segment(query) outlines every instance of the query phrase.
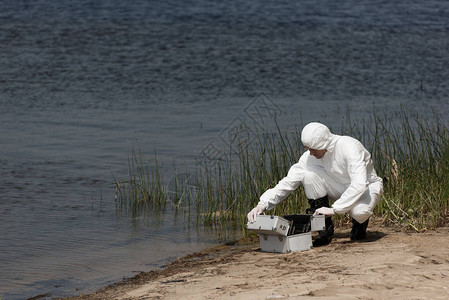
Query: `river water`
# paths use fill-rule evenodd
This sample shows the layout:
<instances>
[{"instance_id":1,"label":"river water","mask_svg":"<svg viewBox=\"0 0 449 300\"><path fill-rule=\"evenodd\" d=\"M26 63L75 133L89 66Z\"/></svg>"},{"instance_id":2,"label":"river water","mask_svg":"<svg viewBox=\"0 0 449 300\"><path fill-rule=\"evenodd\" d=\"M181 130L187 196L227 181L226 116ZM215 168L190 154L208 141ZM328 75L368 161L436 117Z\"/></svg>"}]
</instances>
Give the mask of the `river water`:
<instances>
[{"instance_id":1,"label":"river water","mask_svg":"<svg viewBox=\"0 0 449 300\"><path fill-rule=\"evenodd\" d=\"M188 168L195 167L195 157L210 145L227 144L222 134L232 125L255 117L264 122L263 104L277 111L281 126L291 126L319 120L337 129L348 106L362 116L372 114L373 109L383 112L397 112L401 106L412 107L430 118L435 110L442 116L448 115L449 41L449 1L311 1L249 1L181 1L55 0L13 1L7 0L0 3L0 296L4 299L22 299L42 294L48 298L88 292L139 272L156 268L173 259L218 243L217 236L204 228L192 226L183 218L176 218L170 208L161 214L147 215L137 223L125 214L118 213L115 208L113 179L127 177L129 150L138 145L145 156L151 157L155 152L167 170L165 176L169 177L172 162L180 162Z\"/></svg>"}]
</instances>

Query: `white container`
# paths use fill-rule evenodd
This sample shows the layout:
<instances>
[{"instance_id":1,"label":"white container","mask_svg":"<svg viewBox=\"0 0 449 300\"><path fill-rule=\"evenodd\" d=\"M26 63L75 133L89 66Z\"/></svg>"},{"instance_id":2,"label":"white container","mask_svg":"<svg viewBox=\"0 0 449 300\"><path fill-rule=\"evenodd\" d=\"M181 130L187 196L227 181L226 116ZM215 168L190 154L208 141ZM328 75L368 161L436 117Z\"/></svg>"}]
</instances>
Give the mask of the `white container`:
<instances>
[{"instance_id":1,"label":"white container","mask_svg":"<svg viewBox=\"0 0 449 300\"><path fill-rule=\"evenodd\" d=\"M261 251L266 252L284 253L310 250L312 247L312 237L311 232L308 232L299 234L286 236L278 235L260 234L260 245Z\"/></svg>"},{"instance_id":2,"label":"white container","mask_svg":"<svg viewBox=\"0 0 449 300\"><path fill-rule=\"evenodd\" d=\"M325 223L325 216L323 215L319 215L313 216L312 214L311 219L311 231L321 231L326 230Z\"/></svg>"},{"instance_id":3,"label":"white container","mask_svg":"<svg viewBox=\"0 0 449 300\"><path fill-rule=\"evenodd\" d=\"M247 223L247 229L255 232L259 234L265 234L279 236L287 236L290 230L291 222L283 218L278 216L258 215L254 223Z\"/></svg>"}]
</instances>

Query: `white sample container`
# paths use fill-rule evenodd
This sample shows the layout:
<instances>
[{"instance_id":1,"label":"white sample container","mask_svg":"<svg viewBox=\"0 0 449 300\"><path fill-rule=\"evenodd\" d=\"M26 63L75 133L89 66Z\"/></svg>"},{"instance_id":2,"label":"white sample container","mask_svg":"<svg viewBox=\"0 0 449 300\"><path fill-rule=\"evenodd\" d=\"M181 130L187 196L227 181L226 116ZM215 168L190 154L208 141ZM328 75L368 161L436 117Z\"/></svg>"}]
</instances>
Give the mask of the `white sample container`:
<instances>
[{"instance_id":1,"label":"white sample container","mask_svg":"<svg viewBox=\"0 0 449 300\"><path fill-rule=\"evenodd\" d=\"M325 224L325 216L323 215L319 215L313 216L312 214L310 221L311 219L311 231L321 231L326 229Z\"/></svg>"},{"instance_id":2,"label":"white sample container","mask_svg":"<svg viewBox=\"0 0 449 300\"><path fill-rule=\"evenodd\" d=\"M260 241L260 245L261 251L266 252L287 253L289 252L304 251L308 250L312 248L312 237L311 232L308 232L299 234L286 236L279 235L259 234Z\"/></svg>"},{"instance_id":3,"label":"white sample container","mask_svg":"<svg viewBox=\"0 0 449 300\"><path fill-rule=\"evenodd\" d=\"M255 222L251 223L247 222L247 229L255 232L259 234L265 234L279 236L287 236L289 232L291 226L291 222L281 217L277 216L262 215L258 215Z\"/></svg>"}]
</instances>

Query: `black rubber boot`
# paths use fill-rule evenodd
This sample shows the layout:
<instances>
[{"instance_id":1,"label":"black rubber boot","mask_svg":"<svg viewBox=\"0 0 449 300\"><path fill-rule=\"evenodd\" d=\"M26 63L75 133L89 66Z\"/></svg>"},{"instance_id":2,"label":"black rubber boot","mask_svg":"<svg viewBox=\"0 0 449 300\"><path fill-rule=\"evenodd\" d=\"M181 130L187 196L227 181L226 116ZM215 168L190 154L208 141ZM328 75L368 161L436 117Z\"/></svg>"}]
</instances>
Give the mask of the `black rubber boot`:
<instances>
[{"instance_id":1,"label":"black rubber boot","mask_svg":"<svg viewBox=\"0 0 449 300\"><path fill-rule=\"evenodd\" d=\"M319 236L313 243L314 246L319 246L326 245L330 243L334 234L334 227L333 222L331 217L326 217L325 220L325 225L326 229L322 231L319 231ZM312 207L308 209L305 211L312 214L314 213L316 209L323 207L330 207L329 202L328 196L326 196L318 199L308 199L309 205Z\"/></svg>"},{"instance_id":2,"label":"black rubber boot","mask_svg":"<svg viewBox=\"0 0 449 300\"><path fill-rule=\"evenodd\" d=\"M369 221L369 219L367 220L363 223L358 223L356 220L352 219L353 226L350 234L350 239L354 241L355 240L362 240L366 238L366 232Z\"/></svg>"}]
</instances>

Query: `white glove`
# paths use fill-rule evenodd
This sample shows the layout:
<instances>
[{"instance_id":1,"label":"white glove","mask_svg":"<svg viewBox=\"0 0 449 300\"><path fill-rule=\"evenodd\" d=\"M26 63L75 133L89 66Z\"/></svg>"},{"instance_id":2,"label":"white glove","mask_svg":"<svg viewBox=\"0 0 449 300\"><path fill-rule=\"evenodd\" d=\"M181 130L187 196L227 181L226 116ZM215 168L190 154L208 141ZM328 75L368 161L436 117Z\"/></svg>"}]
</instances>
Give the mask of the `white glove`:
<instances>
[{"instance_id":1,"label":"white glove","mask_svg":"<svg viewBox=\"0 0 449 300\"><path fill-rule=\"evenodd\" d=\"M318 209L317 208L314 214L315 215L319 215L319 214L327 216L331 216L335 214L334 210L333 209L333 208L326 207L322 207Z\"/></svg>"},{"instance_id":2,"label":"white glove","mask_svg":"<svg viewBox=\"0 0 449 300\"><path fill-rule=\"evenodd\" d=\"M258 205L250 211L247 216L248 220L250 223L254 223L256 220L257 215L258 215L262 214L265 209L265 207L261 205Z\"/></svg>"}]
</instances>

